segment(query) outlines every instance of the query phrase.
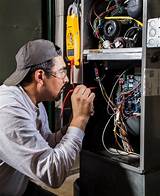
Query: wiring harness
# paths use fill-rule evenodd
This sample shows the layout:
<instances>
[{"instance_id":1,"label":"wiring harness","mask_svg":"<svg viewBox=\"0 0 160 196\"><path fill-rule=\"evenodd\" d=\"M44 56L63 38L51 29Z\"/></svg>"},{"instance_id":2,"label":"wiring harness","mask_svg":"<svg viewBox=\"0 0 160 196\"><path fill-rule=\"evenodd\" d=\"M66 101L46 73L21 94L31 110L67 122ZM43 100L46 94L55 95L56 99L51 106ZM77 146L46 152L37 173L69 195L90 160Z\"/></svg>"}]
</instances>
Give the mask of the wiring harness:
<instances>
[{"instance_id":1,"label":"wiring harness","mask_svg":"<svg viewBox=\"0 0 160 196\"><path fill-rule=\"evenodd\" d=\"M126 0L103 0L101 4L99 5L98 1L95 1L91 8L91 10L89 14L89 23L93 31L93 35L99 40L99 43L98 48L121 48L136 47L140 47L141 45L142 29L143 25L141 21L142 2L142 1L139 0L137 6L136 15L131 14L129 13L133 13L129 10L133 9L133 5L132 7L130 7L132 0L124 1ZM136 17L138 18L133 18L132 15ZM99 10L104 10L100 12Z\"/></svg>"},{"instance_id":2,"label":"wiring harness","mask_svg":"<svg viewBox=\"0 0 160 196\"><path fill-rule=\"evenodd\" d=\"M128 136L128 132L132 129L132 133L137 134L139 134L137 130L136 131L134 129L134 127L129 127L128 120L128 119L132 119L134 117L138 118L139 120L141 107L140 106L140 99L141 95L140 90L141 83L140 80L140 76L128 75L126 74L127 70L123 71L118 77L112 88L110 95L107 94L100 77L98 68L95 65L94 69L96 80L97 81L101 91L103 97L107 104L107 111L110 117L105 126L103 130L102 137L102 143L106 151L110 153L111 154L118 155L120 154L120 150L126 153L125 155L131 154L135 154L131 144L130 143ZM117 146L116 151L113 152L110 148L111 147L107 147L104 140L106 131L110 129L108 128L110 123L114 124L112 125L113 129L112 129L115 140L115 146ZM115 88L116 89L116 93L114 93ZM112 95L115 94L115 96Z\"/></svg>"}]
</instances>

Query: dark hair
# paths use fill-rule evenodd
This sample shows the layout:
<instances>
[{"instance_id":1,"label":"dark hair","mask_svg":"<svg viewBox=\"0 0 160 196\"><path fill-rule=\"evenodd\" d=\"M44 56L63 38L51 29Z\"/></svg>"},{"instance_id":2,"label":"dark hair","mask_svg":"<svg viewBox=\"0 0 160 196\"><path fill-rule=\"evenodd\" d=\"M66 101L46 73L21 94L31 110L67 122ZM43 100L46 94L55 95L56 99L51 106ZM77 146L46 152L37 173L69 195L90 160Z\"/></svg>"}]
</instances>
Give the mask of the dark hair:
<instances>
[{"instance_id":1,"label":"dark hair","mask_svg":"<svg viewBox=\"0 0 160 196\"><path fill-rule=\"evenodd\" d=\"M52 72L51 68L53 67L53 60L52 59L45 62L35 65L31 66L31 68L25 77L20 83L21 86L25 86L33 81L33 74L34 74L36 70L41 69L44 71L47 77L50 77Z\"/></svg>"}]
</instances>

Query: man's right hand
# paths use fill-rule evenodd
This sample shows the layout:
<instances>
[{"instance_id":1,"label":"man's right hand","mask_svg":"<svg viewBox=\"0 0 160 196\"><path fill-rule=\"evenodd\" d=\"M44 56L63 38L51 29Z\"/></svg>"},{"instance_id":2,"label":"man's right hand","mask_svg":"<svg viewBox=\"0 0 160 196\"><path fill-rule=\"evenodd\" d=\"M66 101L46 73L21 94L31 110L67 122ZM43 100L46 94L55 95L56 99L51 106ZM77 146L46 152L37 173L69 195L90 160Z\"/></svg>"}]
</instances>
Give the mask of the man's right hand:
<instances>
[{"instance_id":1,"label":"man's right hand","mask_svg":"<svg viewBox=\"0 0 160 196\"><path fill-rule=\"evenodd\" d=\"M93 103L95 96L95 95L90 89L83 85L78 85L74 90L72 95L71 98L73 114L73 118L71 122L70 126L74 126L83 129L81 130L85 130L86 125L93 111Z\"/></svg>"}]
</instances>

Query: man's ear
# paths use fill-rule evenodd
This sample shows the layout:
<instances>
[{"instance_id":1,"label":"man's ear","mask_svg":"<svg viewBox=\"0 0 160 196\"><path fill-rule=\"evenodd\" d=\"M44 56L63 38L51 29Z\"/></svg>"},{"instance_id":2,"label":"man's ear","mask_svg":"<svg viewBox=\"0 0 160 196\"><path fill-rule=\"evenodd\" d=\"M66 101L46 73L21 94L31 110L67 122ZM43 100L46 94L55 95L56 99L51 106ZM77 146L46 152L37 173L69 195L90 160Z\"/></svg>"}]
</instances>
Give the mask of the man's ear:
<instances>
[{"instance_id":1,"label":"man's ear","mask_svg":"<svg viewBox=\"0 0 160 196\"><path fill-rule=\"evenodd\" d=\"M43 85L45 74L43 70L41 69L39 69L35 71L35 81L38 83Z\"/></svg>"}]
</instances>

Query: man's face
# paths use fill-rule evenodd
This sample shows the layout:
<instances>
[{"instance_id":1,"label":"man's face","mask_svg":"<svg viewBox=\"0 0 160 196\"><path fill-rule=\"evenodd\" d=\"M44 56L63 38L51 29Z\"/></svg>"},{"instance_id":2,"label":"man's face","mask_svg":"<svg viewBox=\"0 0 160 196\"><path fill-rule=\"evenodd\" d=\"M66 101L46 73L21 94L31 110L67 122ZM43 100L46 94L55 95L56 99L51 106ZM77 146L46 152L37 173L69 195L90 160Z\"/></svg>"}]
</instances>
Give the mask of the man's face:
<instances>
[{"instance_id":1,"label":"man's face","mask_svg":"<svg viewBox=\"0 0 160 196\"><path fill-rule=\"evenodd\" d=\"M62 56L59 56L54 58L54 66L52 68L52 74L48 79L46 76L44 83L45 87L44 96L45 96L47 101L56 100L56 101L60 98L60 94L62 93L63 88L65 85L65 84L69 82L69 80L67 76L66 69L66 65L64 61Z\"/></svg>"}]
</instances>

